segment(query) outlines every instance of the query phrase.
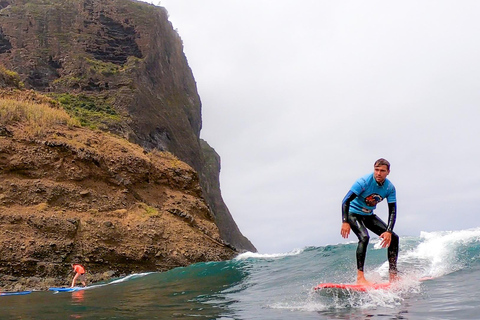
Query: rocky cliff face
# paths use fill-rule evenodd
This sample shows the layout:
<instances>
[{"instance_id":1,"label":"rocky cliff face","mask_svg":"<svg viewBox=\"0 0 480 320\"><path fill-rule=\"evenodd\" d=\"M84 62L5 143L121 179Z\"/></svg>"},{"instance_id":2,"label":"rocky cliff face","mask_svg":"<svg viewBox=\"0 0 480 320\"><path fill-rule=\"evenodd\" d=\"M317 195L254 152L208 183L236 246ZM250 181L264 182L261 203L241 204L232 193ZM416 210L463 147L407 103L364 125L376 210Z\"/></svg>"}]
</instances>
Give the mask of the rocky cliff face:
<instances>
[{"instance_id":1,"label":"rocky cliff face","mask_svg":"<svg viewBox=\"0 0 480 320\"><path fill-rule=\"evenodd\" d=\"M49 100L34 93L19 92L29 102L18 100L19 91L14 91L11 95L0 97L0 284L1 290L45 289L49 286L67 285L71 279L71 263L76 260L87 266L90 283L112 277L143 271L161 271L197 262L229 259L238 253L221 239L215 220L203 196L196 171L169 153L156 151L148 152L136 145L111 135L78 127L63 110L56 109L42 103Z\"/></svg>"},{"instance_id":2,"label":"rocky cliff face","mask_svg":"<svg viewBox=\"0 0 480 320\"><path fill-rule=\"evenodd\" d=\"M146 150L168 151L187 163L199 173L203 195L212 211L223 239L240 250L256 251L255 247L240 232L222 199L218 183L219 157L207 143L200 140L201 120L201 104L194 79L183 52L182 42L170 23L165 9L141 2L126 0L1 0L0 4L0 61L6 68L17 72L25 87L46 93L61 103L66 110L81 121L84 126L89 126L112 132L141 146Z\"/></svg>"}]
</instances>

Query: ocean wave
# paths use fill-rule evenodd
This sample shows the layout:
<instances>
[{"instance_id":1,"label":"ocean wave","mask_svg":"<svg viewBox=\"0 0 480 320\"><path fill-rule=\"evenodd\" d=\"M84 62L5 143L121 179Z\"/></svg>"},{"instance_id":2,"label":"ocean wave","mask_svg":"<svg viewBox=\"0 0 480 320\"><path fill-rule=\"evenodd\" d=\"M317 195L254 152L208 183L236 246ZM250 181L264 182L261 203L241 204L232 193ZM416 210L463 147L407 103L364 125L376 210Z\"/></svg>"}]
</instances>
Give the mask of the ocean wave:
<instances>
[{"instance_id":1,"label":"ocean wave","mask_svg":"<svg viewBox=\"0 0 480 320\"><path fill-rule=\"evenodd\" d=\"M240 260L253 259L251 258L258 259L270 259L281 258L289 256L295 256L301 254L306 249L295 249L291 251L286 253L261 254L261 253L246 252L241 254L234 258L234 260Z\"/></svg>"},{"instance_id":2,"label":"ocean wave","mask_svg":"<svg viewBox=\"0 0 480 320\"><path fill-rule=\"evenodd\" d=\"M147 275L154 273L152 272L147 272L143 273L139 273L131 274L121 278L116 279L108 283L109 284L114 284L121 283L126 281L131 280L138 278L143 277Z\"/></svg>"},{"instance_id":3,"label":"ocean wave","mask_svg":"<svg viewBox=\"0 0 480 320\"><path fill-rule=\"evenodd\" d=\"M409 274L413 274L424 277L439 277L468 267L477 262L480 255L480 228L474 228L465 230L451 231L442 231L428 232L422 231L418 238L410 237L403 240L400 245L400 251L398 260L399 268L404 270ZM387 274L388 270L388 263L385 262L375 270L382 274ZM379 241L373 246L378 249Z\"/></svg>"}]
</instances>

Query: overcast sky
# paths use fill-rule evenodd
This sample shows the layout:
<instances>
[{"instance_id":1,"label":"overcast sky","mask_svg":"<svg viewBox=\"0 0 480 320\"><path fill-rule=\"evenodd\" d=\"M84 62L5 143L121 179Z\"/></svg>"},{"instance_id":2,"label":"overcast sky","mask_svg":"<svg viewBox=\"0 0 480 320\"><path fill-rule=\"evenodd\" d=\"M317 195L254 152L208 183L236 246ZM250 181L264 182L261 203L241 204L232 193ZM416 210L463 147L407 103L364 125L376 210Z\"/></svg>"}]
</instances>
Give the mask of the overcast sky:
<instances>
[{"instance_id":1,"label":"overcast sky","mask_svg":"<svg viewBox=\"0 0 480 320\"><path fill-rule=\"evenodd\" d=\"M168 10L171 22L183 40L185 53L196 80L202 102L203 126L201 136L218 152L222 159L221 186L223 197L242 233L249 238L261 253L281 253L308 246L321 246L357 240L352 233L347 241L340 237L342 199L357 178L373 171L373 161L383 156L392 164L389 178L397 188L398 215L395 230L400 236L419 236L421 231L457 230L478 227L480 188L480 106L480 1L405 1L239 0L153 0L153 4L163 6ZM387 221L387 204L381 203L375 212Z\"/></svg>"}]
</instances>

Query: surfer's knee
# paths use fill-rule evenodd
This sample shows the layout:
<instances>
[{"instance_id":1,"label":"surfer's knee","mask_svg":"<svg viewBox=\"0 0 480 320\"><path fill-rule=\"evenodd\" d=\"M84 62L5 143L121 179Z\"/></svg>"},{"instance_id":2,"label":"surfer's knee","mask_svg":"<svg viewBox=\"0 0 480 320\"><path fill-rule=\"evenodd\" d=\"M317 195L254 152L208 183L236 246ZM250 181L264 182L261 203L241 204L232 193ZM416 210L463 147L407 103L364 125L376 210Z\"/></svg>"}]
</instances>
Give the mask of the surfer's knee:
<instances>
[{"instance_id":1,"label":"surfer's knee","mask_svg":"<svg viewBox=\"0 0 480 320\"><path fill-rule=\"evenodd\" d=\"M361 235L363 236L359 236L359 244L361 244L365 246L366 247L368 245L370 237L369 235Z\"/></svg>"}]
</instances>

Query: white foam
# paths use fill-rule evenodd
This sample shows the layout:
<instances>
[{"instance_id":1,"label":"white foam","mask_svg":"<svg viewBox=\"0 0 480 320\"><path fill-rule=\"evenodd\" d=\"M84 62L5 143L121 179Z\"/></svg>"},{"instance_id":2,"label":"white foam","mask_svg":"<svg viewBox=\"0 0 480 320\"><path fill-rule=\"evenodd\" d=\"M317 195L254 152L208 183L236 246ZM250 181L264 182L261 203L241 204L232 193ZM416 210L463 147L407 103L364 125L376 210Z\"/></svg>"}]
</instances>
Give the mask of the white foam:
<instances>
[{"instance_id":1,"label":"white foam","mask_svg":"<svg viewBox=\"0 0 480 320\"><path fill-rule=\"evenodd\" d=\"M243 260L251 258L264 259L280 258L288 256L293 256L301 254L304 250L305 249L296 249L292 251L287 253L283 253L265 254L258 253L248 252L243 253L234 258L234 260Z\"/></svg>"},{"instance_id":2,"label":"white foam","mask_svg":"<svg viewBox=\"0 0 480 320\"><path fill-rule=\"evenodd\" d=\"M138 273L129 275L122 278L117 279L110 282L104 285L106 285L115 284L127 281L128 280L137 278L145 276L150 274L154 272L147 272L145 273Z\"/></svg>"},{"instance_id":3,"label":"white foam","mask_svg":"<svg viewBox=\"0 0 480 320\"><path fill-rule=\"evenodd\" d=\"M472 243L480 241L480 228L455 231L421 232L420 237L420 243L413 248L407 251L400 251L398 262L400 269L404 268L411 269L411 273L417 273L417 277L438 277L453 272L462 268L462 257L456 257L457 249L462 246L466 246ZM383 275L388 274L388 263L386 262L375 270Z\"/></svg>"},{"instance_id":4,"label":"white foam","mask_svg":"<svg viewBox=\"0 0 480 320\"><path fill-rule=\"evenodd\" d=\"M404 285L389 289L385 289L373 290L365 292L348 291L325 291L327 292L313 291L309 292L308 296L296 297L289 298L289 301L270 303L267 307L274 309L279 309L295 311L318 312L335 309L344 309L355 308L368 310L369 309L380 307L392 309L399 305L403 302L405 293L413 291L411 289L405 290ZM418 287L418 281L413 285Z\"/></svg>"},{"instance_id":5,"label":"white foam","mask_svg":"<svg viewBox=\"0 0 480 320\"><path fill-rule=\"evenodd\" d=\"M268 305L269 308L274 309L287 310L294 311L298 311L317 312L326 310L331 307L330 306L318 301L307 301L303 302L282 302L274 303L270 305Z\"/></svg>"}]
</instances>

